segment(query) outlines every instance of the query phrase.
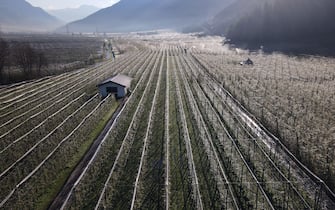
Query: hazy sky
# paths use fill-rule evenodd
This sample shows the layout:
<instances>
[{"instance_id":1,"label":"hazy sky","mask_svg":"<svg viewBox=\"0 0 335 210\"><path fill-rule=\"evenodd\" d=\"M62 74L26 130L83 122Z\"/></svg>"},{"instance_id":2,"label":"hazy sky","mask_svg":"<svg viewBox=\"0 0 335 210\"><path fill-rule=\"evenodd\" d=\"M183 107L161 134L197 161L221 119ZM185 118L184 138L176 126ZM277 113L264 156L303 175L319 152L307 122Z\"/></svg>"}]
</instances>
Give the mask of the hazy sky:
<instances>
[{"instance_id":1,"label":"hazy sky","mask_svg":"<svg viewBox=\"0 0 335 210\"><path fill-rule=\"evenodd\" d=\"M104 8L110 6L119 1L120 0L25 0L30 3L34 6L36 6L40 7L44 9L53 9L72 8L76 8L82 5L92 5L100 8Z\"/></svg>"}]
</instances>

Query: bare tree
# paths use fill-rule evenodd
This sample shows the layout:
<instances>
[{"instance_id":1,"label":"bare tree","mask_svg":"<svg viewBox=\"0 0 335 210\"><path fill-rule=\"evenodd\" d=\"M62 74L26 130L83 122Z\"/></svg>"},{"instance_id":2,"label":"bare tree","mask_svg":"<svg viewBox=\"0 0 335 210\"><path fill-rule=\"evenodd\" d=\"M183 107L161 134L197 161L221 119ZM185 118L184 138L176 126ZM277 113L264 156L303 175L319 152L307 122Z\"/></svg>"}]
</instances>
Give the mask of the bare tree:
<instances>
[{"instance_id":1,"label":"bare tree","mask_svg":"<svg viewBox=\"0 0 335 210\"><path fill-rule=\"evenodd\" d=\"M47 58L46 58L44 53L43 52L40 52L36 53L36 71L38 72L36 72L38 76L41 76L41 71L42 67L47 67L49 63L48 62Z\"/></svg>"},{"instance_id":2,"label":"bare tree","mask_svg":"<svg viewBox=\"0 0 335 210\"><path fill-rule=\"evenodd\" d=\"M6 59L8 58L9 52L9 47L8 43L4 40L0 38L0 79L1 77L0 81L4 80L3 79L3 69L5 65Z\"/></svg>"},{"instance_id":3,"label":"bare tree","mask_svg":"<svg viewBox=\"0 0 335 210\"><path fill-rule=\"evenodd\" d=\"M32 47L29 44L25 43L20 43L16 45L15 44L13 51L15 60L17 64L17 65L21 67L26 78L31 78L33 73L33 67L36 61L36 54Z\"/></svg>"}]
</instances>

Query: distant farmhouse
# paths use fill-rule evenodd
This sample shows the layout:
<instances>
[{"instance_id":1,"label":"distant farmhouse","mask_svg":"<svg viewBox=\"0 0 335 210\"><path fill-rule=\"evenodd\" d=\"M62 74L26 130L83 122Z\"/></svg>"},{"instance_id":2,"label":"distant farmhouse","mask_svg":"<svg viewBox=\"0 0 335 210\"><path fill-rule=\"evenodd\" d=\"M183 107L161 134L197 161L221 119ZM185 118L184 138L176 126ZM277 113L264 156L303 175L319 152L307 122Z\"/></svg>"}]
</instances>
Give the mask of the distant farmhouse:
<instances>
[{"instance_id":1,"label":"distant farmhouse","mask_svg":"<svg viewBox=\"0 0 335 210\"><path fill-rule=\"evenodd\" d=\"M99 84L98 85L99 90L102 97L103 98L104 98L110 94L114 94L116 98L122 98L126 96L127 95L131 84L132 78L125 75L119 74L115 76L106 80Z\"/></svg>"}]
</instances>

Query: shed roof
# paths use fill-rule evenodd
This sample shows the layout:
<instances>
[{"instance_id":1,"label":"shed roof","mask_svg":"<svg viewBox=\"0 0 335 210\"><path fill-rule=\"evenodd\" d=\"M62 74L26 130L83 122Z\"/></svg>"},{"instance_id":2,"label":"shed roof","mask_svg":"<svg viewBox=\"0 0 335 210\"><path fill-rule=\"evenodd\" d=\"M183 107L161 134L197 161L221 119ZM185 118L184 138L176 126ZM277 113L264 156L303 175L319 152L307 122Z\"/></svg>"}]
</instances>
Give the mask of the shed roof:
<instances>
[{"instance_id":1,"label":"shed roof","mask_svg":"<svg viewBox=\"0 0 335 210\"><path fill-rule=\"evenodd\" d=\"M97 86L105 85L104 84L112 82L113 83L118 84L125 87L130 87L132 79L132 78L122 74L119 74L102 82Z\"/></svg>"}]
</instances>

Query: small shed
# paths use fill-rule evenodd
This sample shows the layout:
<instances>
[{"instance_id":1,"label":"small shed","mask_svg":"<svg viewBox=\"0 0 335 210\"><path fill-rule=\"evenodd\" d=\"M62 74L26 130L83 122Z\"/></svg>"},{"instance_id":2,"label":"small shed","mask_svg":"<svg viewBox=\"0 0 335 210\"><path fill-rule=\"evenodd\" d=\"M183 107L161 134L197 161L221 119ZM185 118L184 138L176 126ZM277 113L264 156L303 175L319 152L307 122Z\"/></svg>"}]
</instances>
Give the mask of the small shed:
<instances>
[{"instance_id":1,"label":"small shed","mask_svg":"<svg viewBox=\"0 0 335 210\"><path fill-rule=\"evenodd\" d=\"M126 96L127 95L131 84L132 78L125 75L119 74L115 76L104 81L97 85L97 86L99 89L102 98L104 98L109 94L115 94L115 97L118 98L122 98Z\"/></svg>"}]
</instances>

